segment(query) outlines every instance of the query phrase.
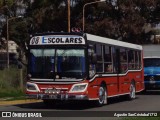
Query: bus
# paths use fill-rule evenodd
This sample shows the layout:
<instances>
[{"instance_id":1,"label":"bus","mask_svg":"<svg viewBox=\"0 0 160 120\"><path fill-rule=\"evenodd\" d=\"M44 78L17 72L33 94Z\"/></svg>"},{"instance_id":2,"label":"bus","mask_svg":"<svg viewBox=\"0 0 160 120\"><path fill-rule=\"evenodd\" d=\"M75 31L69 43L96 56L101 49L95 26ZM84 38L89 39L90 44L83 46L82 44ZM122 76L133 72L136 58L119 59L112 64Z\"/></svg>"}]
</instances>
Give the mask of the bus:
<instances>
[{"instance_id":1,"label":"bus","mask_svg":"<svg viewBox=\"0 0 160 120\"><path fill-rule=\"evenodd\" d=\"M160 89L160 57L156 56L151 56L153 57L144 57L144 76L145 90L147 90Z\"/></svg>"},{"instance_id":2,"label":"bus","mask_svg":"<svg viewBox=\"0 0 160 120\"><path fill-rule=\"evenodd\" d=\"M156 44L145 44L147 45L143 45L144 57L144 76L145 90L153 90L156 89L154 90L158 89L156 90L160 89L160 51L159 53L160 49L160 45Z\"/></svg>"},{"instance_id":3,"label":"bus","mask_svg":"<svg viewBox=\"0 0 160 120\"><path fill-rule=\"evenodd\" d=\"M81 100L94 101L95 105L101 106L107 104L108 98L117 96L126 95L130 99L134 99L137 92L144 90L144 80L143 63L143 59L142 46L128 43L111 39L90 34L86 33L67 33L61 32L63 33L57 33L37 34L32 36L28 48L28 69L26 87L26 95L30 98L34 98L41 99L45 104L55 103L59 101Z\"/></svg>"}]
</instances>

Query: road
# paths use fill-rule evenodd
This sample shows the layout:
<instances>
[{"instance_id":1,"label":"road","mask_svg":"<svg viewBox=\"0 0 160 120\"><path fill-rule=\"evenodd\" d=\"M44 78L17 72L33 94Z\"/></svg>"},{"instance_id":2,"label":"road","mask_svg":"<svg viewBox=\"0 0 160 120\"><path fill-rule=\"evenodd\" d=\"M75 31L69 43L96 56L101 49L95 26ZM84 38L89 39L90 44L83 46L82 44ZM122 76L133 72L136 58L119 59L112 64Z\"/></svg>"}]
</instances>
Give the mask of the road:
<instances>
[{"instance_id":1,"label":"road","mask_svg":"<svg viewBox=\"0 0 160 120\"><path fill-rule=\"evenodd\" d=\"M48 106L50 107L45 106L42 102L34 103L23 104L17 105L10 105L0 106L0 111L34 111L39 112L48 111L52 111L52 113L60 114L61 115L57 117L63 117L63 115L69 114L67 115L76 117L76 115L74 115L78 113L77 117L84 113L85 110L85 116L87 112L88 115L89 113L89 117L93 117L100 112L105 113L103 112L109 113L109 111L113 111L114 113L128 111L126 112L133 111L131 112L138 111L140 112L145 111L160 111L160 101L159 103L160 97L160 91L148 91L144 94L138 94L135 100L129 101L125 99L123 98L125 97L118 97L109 99L109 104L101 107L96 107L92 104L80 102L71 103L67 103L59 104L55 106ZM63 114L61 114L59 113L63 111L64 111ZM104 114L101 115L105 118ZM73 113L69 111L73 111L75 112ZM79 111L77 113L74 111ZM56 117L58 116L54 116L52 117Z\"/></svg>"}]
</instances>

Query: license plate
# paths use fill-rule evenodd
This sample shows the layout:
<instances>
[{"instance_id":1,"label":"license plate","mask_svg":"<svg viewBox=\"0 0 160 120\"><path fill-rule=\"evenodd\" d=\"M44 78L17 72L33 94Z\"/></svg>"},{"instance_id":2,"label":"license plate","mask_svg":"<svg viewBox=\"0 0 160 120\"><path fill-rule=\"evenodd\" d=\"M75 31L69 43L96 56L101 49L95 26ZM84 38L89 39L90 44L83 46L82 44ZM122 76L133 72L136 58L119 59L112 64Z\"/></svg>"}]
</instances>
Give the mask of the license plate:
<instances>
[{"instance_id":1,"label":"license plate","mask_svg":"<svg viewBox=\"0 0 160 120\"><path fill-rule=\"evenodd\" d=\"M65 99L65 94L62 94L61 97L61 99Z\"/></svg>"},{"instance_id":2,"label":"license plate","mask_svg":"<svg viewBox=\"0 0 160 120\"><path fill-rule=\"evenodd\" d=\"M50 98L53 99L57 99L57 96L55 95L50 95Z\"/></svg>"},{"instance_id":3,"label":"license plate","mask_svg":"<svg viewBox=\"0 0 160 120\"><path fill-rule=\"evenodd\" d=\"M45 95L44 94L43 99L49 99L49 95Z\"/></svg>"}]
</instances>

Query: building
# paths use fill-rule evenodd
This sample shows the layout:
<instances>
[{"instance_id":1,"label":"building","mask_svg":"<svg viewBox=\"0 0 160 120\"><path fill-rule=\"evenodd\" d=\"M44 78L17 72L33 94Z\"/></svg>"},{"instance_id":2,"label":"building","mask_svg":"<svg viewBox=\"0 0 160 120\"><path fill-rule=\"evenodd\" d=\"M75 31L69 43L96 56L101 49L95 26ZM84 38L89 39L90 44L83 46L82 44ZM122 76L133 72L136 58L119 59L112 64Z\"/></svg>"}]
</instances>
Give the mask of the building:
<instances>
[{"instance_id":1,"label":"building","mask_svg":"<svg viewBox=\"0 0 160 120\"><path fill-rule=\"evenodd\" d=\"M18 46L15 42L10 40L9 42L8 40L8 51L9 53L13 53L18 54L17 50Z\"/></svg>"},{"instance_id":2,"label":"building","mask_svg":"<svg viewBox=\"0 0 160 120\"><path fill-rule=\"evenodd\" d=\"M8 40L8 45L9 59L9 64L17 64L17 60L16 59L18 55L18 54L17 50L18 46L15 42L10 40L9 42ZM0 69L5 69L3 68L7 67L7 50L5 49L0 49Z\"/></svg>"}]
</instances>

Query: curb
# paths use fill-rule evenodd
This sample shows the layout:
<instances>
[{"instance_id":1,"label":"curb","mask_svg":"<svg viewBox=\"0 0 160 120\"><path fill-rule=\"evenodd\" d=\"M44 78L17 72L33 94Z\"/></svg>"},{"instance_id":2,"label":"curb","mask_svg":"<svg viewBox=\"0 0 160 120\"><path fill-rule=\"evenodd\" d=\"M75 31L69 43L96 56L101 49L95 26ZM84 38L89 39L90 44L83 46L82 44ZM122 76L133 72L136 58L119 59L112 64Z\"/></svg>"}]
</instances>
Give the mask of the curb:
<instances>
[{"instance_id":1,"label":"curb","mask_svg":"<svg viewBox=\"0 0 160 120\"><path fill-rule=\"evenodd\" d=\"M24 100L20 100L6 101L0 101L0 106L9 105L13 105L22 104L33 103L42 102L42 100L30 99L26 99Z\"/></svg>"}]
</instances>

